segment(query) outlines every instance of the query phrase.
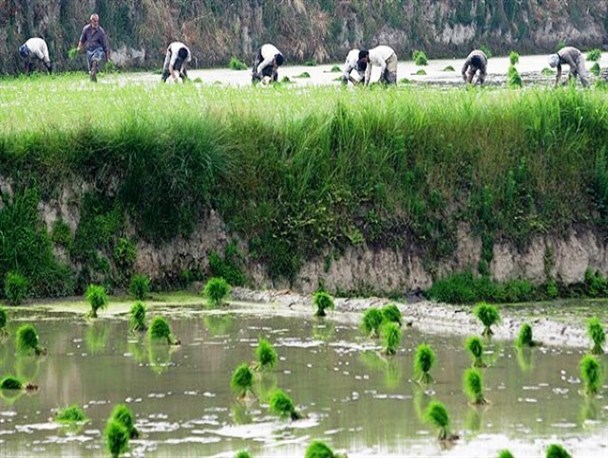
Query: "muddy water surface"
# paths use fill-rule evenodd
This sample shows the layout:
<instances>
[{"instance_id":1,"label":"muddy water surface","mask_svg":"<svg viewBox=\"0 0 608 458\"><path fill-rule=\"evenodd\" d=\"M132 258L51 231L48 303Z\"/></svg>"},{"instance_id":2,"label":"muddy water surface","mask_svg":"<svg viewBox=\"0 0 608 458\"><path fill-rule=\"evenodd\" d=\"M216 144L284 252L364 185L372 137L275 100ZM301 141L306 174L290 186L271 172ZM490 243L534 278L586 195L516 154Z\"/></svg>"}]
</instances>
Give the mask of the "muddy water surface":
<instances>
[{"instance_id":1,"label":"muddy water surface","mask_svg":"<svg viewBox=\"0 0 608 458\"><path fill-rule=\"evenodd\" d=\"M375 456L497 456L497 451L508 447L516 456L543 456L548 443L561 442L575 456L606 456L608 444L608 402L603 396L587 401L581 394L578 365L584 349L537 348L520 354L509 342L489 343L486 357L491 366L485 370L486 397L492 402L483 408L470 407L462 390L462 372L471 364L459 337L442 337L407 328L398 355L388 360L378 354L379 343L362 336L355 324L302 317L257 317L249 313L231 314L195 310L179 315L168 315L171 326L183 345L172 349L162 345L151 345L145 337L129 335L127 318L102 318L91 324L73 315L48 315L34 320L49 355L39 359L16 357L12 337L0 349L0 375L14 373L41 386L34 395L4 392L0 401L0 456L104 456L103 428L115 403L127 403L134 413L141 438L131 441L131 456L203 456L232 457L239 449L248 449L253 457L303 456L309 441L318 438L352 457ZM256 382L257 398L238 403L230 389L230 374L239 363L252 361L259 336L272 341L280 357L279 366ZM422 412L433 397L445 403L451 415L452 427L462 438L450 449L441 448L432 429L422 421ZM437 382L426 392L413 383L412 364L416 345L427 341L437 352L438 362L432 373ZM287 391L307 418L296 422L275 418L268 410L266 395L275 385ZM56 409L74 403L83 406L91 421L79 429L65 429L51 420ZM12 323L11 337L20 322Z\"/></svg>"}]
</instances>

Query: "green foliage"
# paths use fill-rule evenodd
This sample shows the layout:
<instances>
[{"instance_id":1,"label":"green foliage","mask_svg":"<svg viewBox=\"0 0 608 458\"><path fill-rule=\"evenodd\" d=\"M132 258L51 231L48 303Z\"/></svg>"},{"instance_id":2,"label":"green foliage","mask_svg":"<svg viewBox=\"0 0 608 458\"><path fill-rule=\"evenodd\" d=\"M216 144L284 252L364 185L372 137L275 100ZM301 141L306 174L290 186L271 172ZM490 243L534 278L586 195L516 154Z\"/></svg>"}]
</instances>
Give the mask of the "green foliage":
<instances>
[{"instance_id":1,"label":"green foliage","mask_svg":"<svg viewBox=\"0 0 608 458\"><path fill-rule=\"evenodd\" d=\"M453 66L449 65L447 66L442 70L445 72L454 72L455 70Z\"/></svg>"},{"instance_id":2,"label":"green foliage","mask_svg":"<svg viewBox=\"0 0 608 458\"><path fill-rule=\"evenodd\" d=\"M424 69L421 69L417 70L415 74L419 76L423 76L428 74L427 73Z\"/></svg>"},{"instance_id":3,"label":"green foliage","mask_svg":"<svg viewBox=\"0 0 608 458\"><path fill-rule=\"evenodd\" d=\"M396 323L392 322L385 322L382 326L380 331L383 342L383 352L388 355L395 355L400 344L401 343L402 333L400 326Z\"/></svg>"},{"instance_id":4,"label":"green foliage","mask_svg":"<svg viewBox=\"0 0 608 458\"><path fill-rule=\"evenodd\" d=\"M270 394L269 399L269 407L271 412L283 418L289 417L293 420L297 420L302 418L301 414L297 411L294 404L292 400L285 392L280 389L276 389Z\"/></svg>"},{"instance_id":5,"label":"green foliage","mask_svg":"<svg viewBox=\"0 0 608 458\"><path fill-rule=\"evenodd\" d=\"M426 54L422 51L418 50L414 50L412 54L412 58L416 65L419 66L424 66L428 64L428 60Z\"/></svg>"},{"instance_id":6,"label":"green foliage","mask_svg":"<svg viewBox=\"0 0 608 458\"><path fill-rule=\"evenodd\" d=\"M585 386L585 393L588 395L596 395L601 387L602 383L602 376L601 367L596 358L591 355L585 355L580 362L580 367L581 377Z\"/></svg>"},{"instance_id":7,"label":"green foliage","mask_svg":"<svg viewBox=\"0 0 608 458\"><path fill-rule=\"evenodd\" d=\"M245 70L249 67L248 66L247 64L236 57L232 56L229 62L229 63L228 67L233 70Z\"/></svg>"},{"instance_id":8,"label":"green foliage","mask_svg":"<svg viewBox=\"0 0 608 458\"><path fill-rule=\"evenodd\" d=\"M239 450L235 456L235 458L251 458L251 455L245 450L241 450L240 452Z\"/></svg>"},{"instance_id":9,"label":"green foliage","mask_svg":"<svg viewBox=\"0 0 608 458\"><path fill-rule=\"evenodd\" d=\"M207 299L210 305L215 306L221 305L225 302L231 291L231 287L225 279L221 277L214 277L209 279L205 285L203 290L203 294Z\"/></svg>"},{"instance_id":10,"label":"green foliage","mask_svg":"<svg viewBox=\"0 0 608 458\"><path fill-rule=\"evenodd\" d=\"M331 73L341 73L342 71L342 69L337 65L333 65L331 69L330 70Z\"/></svg>"},{"instance_id":11,"label":"green foliage","mask_svg":"<svg viewBox=\"0 0 608 458\"><path fill-rule=\"evenodd\" d=\"M16 347L19 352L25 354L32 354L39 355L45 353L45 349L40 344L38 333L34 325L30 324L24 324L18 328L16 336Z\"/></svg>"},{"instance_id":12,"label":"green foliage","mask_svg":"<svg viewBox=\"0 0 608 458\"><path fill-rule=\"evenodd\" d=\"M429 374L436 360L436 355L430 345L423 343L417 347L414 359L414 373L417 375L419 383L425 385L433 382L433 377Z\"/></svg>"},{"instance_id":13,"label":"green foliage","mask_svg":"<svg viewBox=\"0 0 608 458\"><path fill-rule=\"evenodd\" d=\"M599 77L601 72L600 66L598 62L594 62L589 71L594 75L597 77Z\"/></svg>"},{"instance_id":14,"label":"green foliage","mask_svg":"<svg viewBox=\"0 0 608 458\"><path fill-rule=\"evenodd\" d=\"M498 458L514 458L513 454L508 450L507 449L499 451Z\"/></svg>"},{"instance_id":15,"label":"green foliage","mask_svg":"<svg viewBox=\"0 0 608 458\"><path fill-rule=\"evenodd\" d=\"M473 358L473 367L479 368L486 367L486 365L483 361L483 344L480 338L476 336L471 336L466 339L465 344L466 349L468 350Z\"/></svg>"},{"instance_id":16,"label":"green foliage","mask_svg":"<svg viewBox=\"0 0 608 458\"><path fill-rule=\"evenodd\" d=\"M274 368L278 360L278 356L276 351L270 342L264 339L260 338L258 346L256 350L257 365L258 369L270 369Z\"/></svg>"},{"instance_id":17,"label":"green foliage","mask_svg":"<svg viewBox=\"0 0 608 458\"><path fill-rule=\"evenodd\" d=\"M109 420L107 424L104 432L106 443L106 447L111 456L114 458L118 457L128 450L129 434L126 428L119 422L115 420Z\"/></svg>"},{"instance_id":18,"label":"green foliage","mask_svg":"<svg viewBox=\"0 0 608 458\"><path fill-rule=\"evenodd\" d=\"M130 439L136 438L140 435L135 425L135 418L132 412L125 404L119 404L114 407L109 421L116 421L120 423L126 430Z\"/></svg>"},{"instance_id":19,"label":"green foliage","mask_svg":"<svg viewBox=\"0 0 608 458\"><path fill-rule=\"evenodd\" d=\"M524 323L521 327L516 341L516 346L521 348L522 347L529 347L534 345L533 338L532 327L528 323Z\"/></svg>"},{"instance_id":20,"label":"green foliage","mask_svg":"<svg viewBox=\"0 0 608 458\"><path fill-rule=\"evenodd\" d=\"M119 273L119 283L123 283L127 278L131 277L132 270L137 256L136 246L133 240L122 237L118 241L113 252L113 259Z\"/></svg>"},{"instance_id":21,"label":"green foliage","mask_svg":"<svg viewBox=\"0 0 608 458\"><path fill-rule=\"evenodd\" d=\"M593 62L599 62L601 58L602 51L596 48L589 51L588 50L587 56L587 60Z\"/></svg>"},{"instance_id":22,"label":"green foliage","mask_svg":"<svg viewBox=\"0 0 608 458\"><path fill-rule=\"evenodd\" d=\"M8 375L1 380L0 381L0 389L5 390L21 390L25 387L22 381L16 377Z\"/></svg>"},{"instance_id":23,"label":"green foliage","mask_svg":"<svg viewBox=\"0 0 608 458\"><path fill-rule=\"evenodd\" d=\"M28 290L28 281L24 276L16 272L9 272L6 276L4 283L4 293L11 305L20 305L27 296Z\"/></svg>"},{"instance_id":24,"label":"green foliage","mask_svg":"<svg viewBox=\"0 0 608 458\"><path fill-rule=\"evenodd\" d=\"M394 304L388 304L381 309L383 320L397 323L400 327L402 324L402 316L401 312L398 307Z\"/></svg>"},{"instance_id":25,"label":"green foliage","mask_svg":"<svg viewBox=\"0 0 608 458\"><path fill-rule=\"evenodd\" d=\"M572 458L572 457L561 445L557 444L550 444L546 452L546 458Z\"/></svg>"},{"instance_id":26,"label":"green foliage","mask_svg":"<svg viewBox=\"0 0 608 458\"><path fill-rule=\"evenodd\" d=\"M513 51L511 51L509 55L509 61L511 65L511 66L515 66L519 61L520 56L517 52Z\"/></svg>"},{"instance_id":27,"label":"green foliage","mask_svg":"<svg viewBox=\"0 0 608 458\"><path fill-rule=\"evenodd\" d=\"M245 397L246 394L252 390L254 377L253 371L250 368L245 362L236 368L232 375L231 382L231 388L239 398Z\"/></svg>"},{"instance_id":28,"label":"green foliage","mask_svg":"<svg viewBox=\"0 0 608 458\"><path fill-rule=\"evenodd\" d=\"M523 84L521 77L518 72L515 66L511 65L508 69L507 76L507 86L511 88L521 88Z\"/></svg>"},{"instance_id":29,"label":"green foliage","mask_svg":"<svg viewBox=\"0 0 608 458\"><path fill-rule=\"evenodd\" d=\"M327 445L323 442L318 440L314 440L307 448L305 454L305 458L338 458L339 455L334 454L333 450Z\"/></svg>"},{"instance_id":30,"label":"green foliage","mask_svg":"<svg viewBox=\"0 0 608 458\"><path fill-rule=\"evenodd\" d=\"M97 311L100 309L105 309L108 304L108 298L107 293L104 287L100 285L90 284L85 293L86 300L88 301L91 308L89 313L89 317L93 318L97 318Z\"/></svg>"},{"instance_id":31,"label":"green foliage","mask_svg":"<svg viewBox=\"0 0 608 458\"><path fill-rule=\"evenodd\" d=\"M317 64L316 60L312 59L304 62L304 65L307 66L316 66Z\"/></svg>"},{"instance_id":32,"label":"green foliage","mask_svg":"<svg viewBox=\"0 0 608 458\"><path fill-rule=\"evenodd\" d=\"M295 78L309 78L311 77L310 73L306 72L302 72L302 73L296 76L293 77Z\"/></svg>"},{"instance_id":33,"label":"green foliage","mask_svg":"<svg viewBox=\"0 0 608 458\"><path fill-rule=\"evenodd\" d=\"M137 331L142 332L147 330L146 319L146 307L142 302L138 301L130 308L130 329Z\"/></svg>"},{"instance_id":34,"label":"green foliage","mask_svg":"<svg viewBox=\"0 0 608 458\"><path fill-rule=\"evenodd\" d=\"M490 327L497 324L501 321L498 309L494 306L483 302L476 305L473 310L473 314L480 320L484 327L482 334L482 336L490 336L494 334Z\"/></svg>"},{"instance_id":35,"label":"green foliage","mask_svg":"<svg viewBox=\"0 0 608 458\"><path fill-rule=\"evenodd\" d=\"M0 336L6 333L6 329L8 322L8 314L7 310L4 306L0 305Z\"/></svg>"},{"instance_id":36,"label":"green foliage","mask_svg":"<svg viewBox=\"0 0 608 458\"><path fill-rule=\"evenodd\" d=\"M313 305L315 306L316 310L314 315L318 317L326 316L326 309L333 310L335 306L334 301L331 295L324 291L316 291L313 296Z\"/></svg>"},{"instance_id":37,"label":"green foliage","mask_svg":"<svg viewBox=\"0 0 608 458\"><path fill-rule=\"evenodd\" d=\"M546 76L554 76L556 73L556 71L548 67L544 67L541 71L541 75Z\"/></svg>"},{"instance_id":38,"label":"green foliage","mask_svg":"<svg viewBox=\"0 0 608 458\"><path fill-rule=\"evenodd\" d=\"M160 316L157 316L152 319L148 332L150 339L155 340L165 340L166 338L168 344L173 345L178 343L178 342L173 335L170 327L168 323L165 318Z\"/></svg>"},{"instance_id":39,"label":"green foliage","mask_svg":"<svg viewBox=\"0 0 608 458\"><path fill-rule=\"evenodd\" d=\"M383 322L384 317L380 309L373 307L369 307L364 313L361 324L361 328L366 336L379 337L380 333L380 328Z\"/></svg>"},{"instance_id":40,"label":"green foliage","mask_svg":"<svg viewBox=\"0 0 608 458\"><path fill-rule=\"evenodd\" d=\"M470 368L465 371L463 379L464 389L465 392L469 398L470 402L476 405L482 405L487 403L483 393L484 392L483 383L483 377L479 369L474 368Z\"/></svg>"},{"instance_id":41,"label":"green foliage","mask_svg":"<svg viewBox=\"0 0 608 458\"><path fill-rule=\"evenodd\" d=\"M491 48L489 46L482 44L479 49L485 54L488 59L490 59L493 55Z\"/></svg>"},{"instance_id":42,"label":"green foliage","mask_svg":"<svg viewBox=\"0 0 608 458\"><path fill-rule=\"evenodd\" d=\"M606 338L606 334L603 326L600 321L597 317L593 317L588 320L587 325L587 334L591 339L593 343L592 354L600 355L604 353L603 345L604 345Z\"/></svg>"},{"instance_id":43,"label":"green foliage","mask_svg":"<svg viewBox=\"0 0 608 458\"><path fill-rule=\"evenodd\" d=\"M59 410L55 415L55 421L62 423L82 423L88 421L83 409L79 405L73 404L65 408Z\"/></svg>"},{"instance_id":44,"label":"green foliage","mask_svg":"<svg viewBox=\"0 0 608 458\"><path fill-rule=\"evenodd\" d=\"M226 245L224 249L224 254L223 259L217 252L212 251L209 256L209 267L211 276L224 278L230 285L237 286L243 286L245 283L245 276L243 272L243 256L235 242L231 242Z\"/></svg>"},{"instance_id":45,"label":"green foliage","mask_svg":"<svg viewBox=\"0 0 608 458\"><path fill-rule=\"evenodd\" d=\"M51 240L56 244L64 247L69 250L72 248L73 240L73 236L70 227L67 223L60 219L53 224L51 235Z\"/></svg>"},{"instance_id":46,"label":"green foliage","mask_svg":"<svg viewBox=\"0 0 608 458\"><path fill-rule=\"evenodd\" d=\"M145 275L137 274L132 276L129 285L129 291L132 297L138 300L144 300L150 292L150 279Z\"/></svg>"},{"instance_id":47,"label":"green foliage","mask_svg":"<svg viewBox=\"0 0 608 458\"><path fill-rule=\"evenodd\" d=\"M450 421L448 412L445 406L441 402L433 400L429 404L425 413L425 420L439 430L439 439L443 440L447 439L450 433Z\"/></svg>"}]
</instances>

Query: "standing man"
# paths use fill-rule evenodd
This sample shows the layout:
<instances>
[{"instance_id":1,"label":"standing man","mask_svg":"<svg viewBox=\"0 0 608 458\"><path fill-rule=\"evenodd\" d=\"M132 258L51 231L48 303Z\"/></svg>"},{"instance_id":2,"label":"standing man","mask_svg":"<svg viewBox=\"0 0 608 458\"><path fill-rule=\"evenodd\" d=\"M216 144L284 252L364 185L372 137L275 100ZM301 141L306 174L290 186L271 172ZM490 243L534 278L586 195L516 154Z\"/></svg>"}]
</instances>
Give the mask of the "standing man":
<instances>
[{"instance_id":1,"label":"standing man","mask_svg":"<svg viewBox=\"0 0 608 458\"><path fill-rule=\"evenodd\" d=\"M557 88L562 72L562 64L568 64L570 71L569 70L568 82L572 78L576 79L578 75L583 87L589 87L588 76L585 66L585 62L583 53L575 47L568 46L561 49L556 53L549 56L549 65L553 68L557 67L557 72L555 84Z\"/></svg>"},{"instance_id":2,"label":"standing man","mask_svg":"<svg viewBox=\"0 0 608 458\"><path fill-rule=\"evenodd\" d=\"M347 55L343 72L342 83L347 85L349 81L354 85L356 85L364 81L365 75L364 71L360 71L358 67L359 55L359 49L353 49ZM354 78L351 74L353 70L357 70L359 78Z\"/></svg>"},{"instance_id":3,"label":"standing man","mask_svg":"<svg viewBox=\"0 0 608 458\"><path fill-rule=\"evenodd\" d=\"M267 43L260 48L257 54L252 70L252 83L256 83L266 76L270 77L272 82L276 82L278 79L278 67L282 65L284 61L284 58L281 52L273 45Z\"/></svg>"},{"instance_id":4,"label":"standing man","mask_svg":"<svg viewBox=\"0 0 608 458\"><path fill-rule=\"evenodd\" d=\"M104 55L107 62L110 58L110 52L108 46L107 36L104 29L99 24L99 16L93 13L90 17L90 23L84 27L78 45L79 52L86 48L87 59L91 82L97 82L97 73Z\"/></svg>"},{"instance_id":5,"label":"standing man","mask_svg":"<svg viewBox=\"0 0 608 458\"><path fill-rule=\"evenodd\" d=\"M180 42L172 42L167 49L163 68L162 81L165 82L170 75L172 81L176 81L176 76L175 72L177 69L178 76L185 80L187 79L187 73L186 64L191 61L191 53L188 47L184 44Z\"/></svg>"},{"instance_id":6,"label":"standing man","mask_svg":"<svg viewBox=\"0 0 608 458\"><path fill-rule=\"evenodd\" d=\"M461 73L464 81L469 84L476 84L483 85L487 75L487 56L482 50L473 50L467 57L462 68ZM473 81L477 74L477 81Z\"/></svg>"},{"instance_id":7,"label":"standing man","mask_svg":"<svg viewBox=\"0 0 608 458\"><path fill-rule=\"evenodd\" d=\"M372 68L374 65L379 66L381 70L380 83L389 84L396 84L397 80L397 57L395 51L389 46L382 45L368 50L360 50L359 52L358 71L365 71L365 85L369 85L371 76Z\"/></svg>"},{"instance_id":8,"label":"standing man","mask_svg":"<svg viewBox=\"0 0 608 458\"><path fill-rule=\"evenodd\" d=\"M29 74L33 69L33 65L32 58L35 58L39 61L43 62L50 75L52 72L52 66L49 55L47 44L42 38L34 37L27 40L19 49L19 53L25 60L25 72Z\"/></svg>"}]
</instances>

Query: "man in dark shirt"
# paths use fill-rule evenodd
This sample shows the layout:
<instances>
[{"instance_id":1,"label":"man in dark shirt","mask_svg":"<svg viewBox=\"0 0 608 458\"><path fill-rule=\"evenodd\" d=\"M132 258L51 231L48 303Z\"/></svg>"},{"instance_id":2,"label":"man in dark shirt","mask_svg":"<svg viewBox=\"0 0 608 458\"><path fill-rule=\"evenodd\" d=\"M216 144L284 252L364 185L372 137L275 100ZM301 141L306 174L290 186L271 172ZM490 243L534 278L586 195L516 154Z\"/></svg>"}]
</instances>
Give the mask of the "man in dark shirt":
<instances>
[{"instance_id":1,"label":"man in dark shirt","mask_svg":"<svg viewBox=\"0 0 608 458\"><path fill-rule=\"evenodd\" d=\"M110 54L107 42L107 37L104 29L99 24L99 16L93 13L90 18L90 23L84 27L78 45L78 51L86 50L88 65L91 81L96 82L97 80L96 75L104 55L107 62L110 58Z\"/></svg>"},{"instance_id":2,"label":"man in dark shirt","mask_svg":"<svg viewBox=\"0 0 608 458\"><path fill-rule=\"evenodd\" d=\"M473 84L474 77L477 75L477 84L482 85L485 81L487 73L487 57L483 51L479 50L473 50L467 57L463 65L461 72L463 79L466 83Z\"/></svg>"}]
</instances>

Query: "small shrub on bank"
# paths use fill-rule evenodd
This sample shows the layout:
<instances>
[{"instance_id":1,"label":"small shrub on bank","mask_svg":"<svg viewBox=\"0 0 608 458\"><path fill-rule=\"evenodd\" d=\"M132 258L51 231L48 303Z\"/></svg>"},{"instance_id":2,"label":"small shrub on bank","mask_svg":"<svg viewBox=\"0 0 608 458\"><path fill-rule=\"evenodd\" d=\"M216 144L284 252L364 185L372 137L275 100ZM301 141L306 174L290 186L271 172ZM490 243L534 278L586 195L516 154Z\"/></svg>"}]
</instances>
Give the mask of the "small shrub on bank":
<instances>
[{"instance_id":1,"label":"small shrub on bank","mask_svg":"<svg viewBox=\"0 0 608 458\"><path fill-rule=\"evenodd\" d=\"M108 302L108 298L107 293L104 287L100 285L90 284L86 291L85 296L90 305L91 309L88 315L91 318L97 318L97 311L100 309L106 309Z\"/></svg>"},{"instance_id":2,"label":"small shrub on bank","mask_svg":"<svg viewBox=\"0 0 608 458\"><path fill-rule=\"evenodd\" d=\"M135 274L131 279L129 286L129 291L132 297L138 300L143 300L147 297L150 292L150 279L145 275Z\"/></svg>"},{"instance_id":3,"label":"small shrub on bank","mask_svg":"<svg viewBox=\"0 0 608 458\"><path fill-rule=\"evenodd\" d=\"M203 292L203 294L207 299L210 305L215 306L220 306L225 302L231 291L231 287L225 279L220 277L213 277L206 283Z\"/></svg>"},{"instance_id":4,"label":"small shrub on bank","mask_svg":"<svg viewBox=\"0 0 608 458\"><path fill-rule=\"evenodd\" d=\"M10 305L20 305L27 296L28 292L28 281L24 276L16 272L9 272L5 278L4 287L4 292Z\"/></svg>"}]
</instances>

